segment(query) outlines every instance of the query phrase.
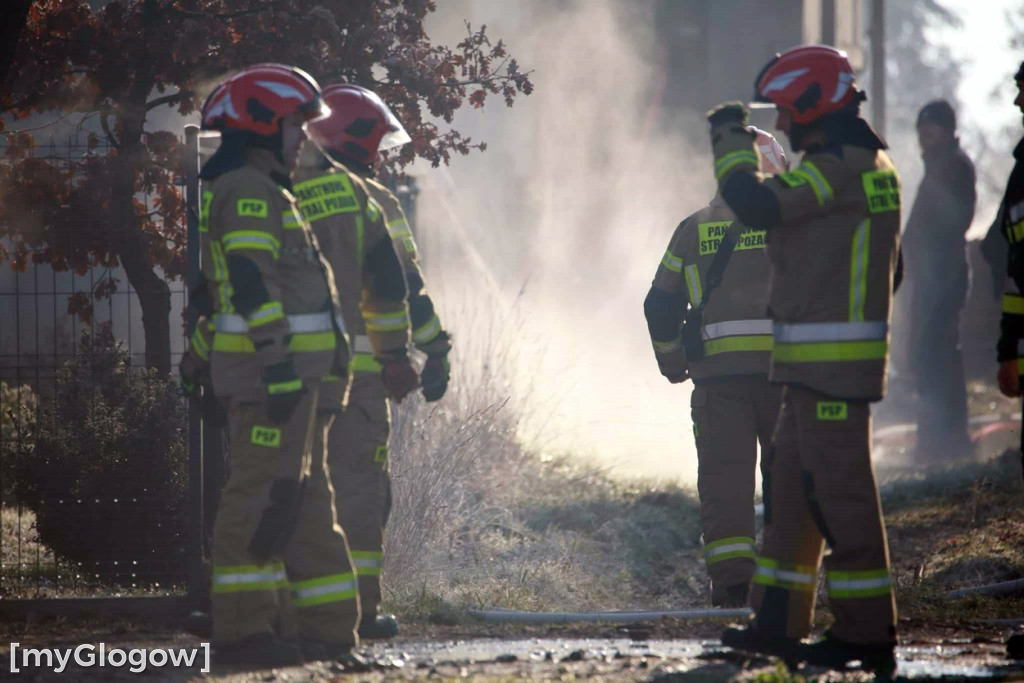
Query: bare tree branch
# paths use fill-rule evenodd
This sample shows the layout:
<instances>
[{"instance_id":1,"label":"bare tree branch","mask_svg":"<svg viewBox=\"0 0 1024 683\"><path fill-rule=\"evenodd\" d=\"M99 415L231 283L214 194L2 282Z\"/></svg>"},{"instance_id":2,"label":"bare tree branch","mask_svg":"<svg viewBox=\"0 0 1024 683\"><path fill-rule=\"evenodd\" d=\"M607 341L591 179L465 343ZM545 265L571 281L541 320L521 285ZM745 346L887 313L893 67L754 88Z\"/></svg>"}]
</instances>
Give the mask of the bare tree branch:
<instances>
[{"instance_id":1,"label":"bare tree branch","mask_svg":"<svg viewBox=\"0 0 1024 683\"><path fill-rule=\"evenodd\" d=\"M104 109L100 115L100 121L103 130L109 143L116 149L120 149L120 144L109 127L108 116L112 115L109 109Z\"/></svg>"}]
</instances>

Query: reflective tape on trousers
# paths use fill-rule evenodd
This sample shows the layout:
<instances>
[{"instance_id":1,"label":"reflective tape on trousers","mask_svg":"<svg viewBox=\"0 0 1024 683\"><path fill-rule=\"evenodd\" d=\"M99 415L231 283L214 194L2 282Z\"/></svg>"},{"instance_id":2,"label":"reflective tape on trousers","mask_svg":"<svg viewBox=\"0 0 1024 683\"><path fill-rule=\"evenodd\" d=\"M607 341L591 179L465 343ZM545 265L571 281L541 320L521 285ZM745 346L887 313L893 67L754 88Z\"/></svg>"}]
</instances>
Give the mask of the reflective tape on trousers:
<instances>
[{"instance_id":1,"label":"reflective tape on trousers","mask_svg":"<svg viewBox=\"0 0 1024 683\"><path fill-rule=\"evenodd\" d=\"M838 342L847 341L863 341L884 340L888 332L888 323L883 321L865 321L863 322L817 323L804 323L792 324L776 323L773 327L773 332L776 343Z\"/></svg>"},{"instance_id":2,"label":"reflective tape on trousers","mask_svg":"<svg viewBox=\"0 0 1024 683\"><path fill-rule=\"evenodd\" d=\"M329 312L319 312L319 313L286 315L290 328L290 332L297 334L328 331L335 329L335 323L341 331L345 331L344 321L340 316L334 316ZM219 314L215 321L215 329L219 332L235 334L243 334L249 332L249 324L243 316L234 314Z\"/></svg>"},{"instance_id":3,"label":"reflective tape on trousers","mask_svg":"<svg viewBox=\"0 0 1024 683\"><path fill-rule=\"evenodd\" d=\"M754 319L750 320L735 320L709 324L705 325L703 329L703 336L706 341L723 337L747 335L768 335L773 333L773 325L771 319Z\"/></svg>"},{"instance_id":4,"label":"reflective tape on trousers","mask_svg":"<svg viewBox=\"0 0 1024 683\"><path fill-rule=\"evenodd\" d=\"M373 353L373 347L367 335L355 335L353 343L353 351L357 353Z\"/></svg>"}]
</instances>

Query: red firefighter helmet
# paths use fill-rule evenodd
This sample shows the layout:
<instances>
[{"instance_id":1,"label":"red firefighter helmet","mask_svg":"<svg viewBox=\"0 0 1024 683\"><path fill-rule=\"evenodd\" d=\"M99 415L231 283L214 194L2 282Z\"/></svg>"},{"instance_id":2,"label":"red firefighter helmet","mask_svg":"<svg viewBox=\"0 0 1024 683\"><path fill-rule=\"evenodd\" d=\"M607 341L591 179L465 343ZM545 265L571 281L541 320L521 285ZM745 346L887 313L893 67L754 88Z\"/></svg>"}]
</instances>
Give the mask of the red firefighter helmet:
<instances>
[{"instance_id":1,"label":"red firefighter helmet","mask_svg":"<svg viewBox=\"0 0 1024 683\"><path fill-rule=\"evenodd\" d=\"M297 68L278 64L261 64L244 69L215 88L204 105L202 113L202 127L206 129L226 129L242 131L268 136L278 132L281 119L297 112L303 113L307 121L314 121L329 114L316 81L309 75Z\"/></svg>"},{"instance_id":2,"label":"red firefighter helmet","mask_svg":"<svg viewBox=\"0 0 1024 683\"><path fill-rule=\"evenodd\" d=\"M762 169L765 173L776 175L789 171L789 163L784 150L775 137L769 133L754 126L748 126L747 130L757 136L756 144L762 160Z\"/></svg>"},{"instance_id":3,"label":"red firefighter helmet","mask_svg":"<svg viewBox=\"0 0 1024 683\"><path fill-rule=\"evenodd\" d=\"M863 94L856 85L853 71L845 53L832 47L824 45L805 45L790 49L775 56L762 70L755 82L755 103L768 103L789 111L793 122L799 124L808 124L825 115L842 110L852 103L863 99Z\"/></svg>"},{"instance_id":4,"label":"red firefighter helmet","mask_svg":"<svg viewBox=\"0 0 1024 683\"><path fill-rule=\"evenodd\" d=\"M369 164L375 161L379 152L403 145L412 140L397 118L377 94L365 88L350 84L337 84L326 87L323 93L323 97L332 114L309 125L310 132L315 141L325 148L337 150L360 162Z\"/></svg>"}]
</instances>

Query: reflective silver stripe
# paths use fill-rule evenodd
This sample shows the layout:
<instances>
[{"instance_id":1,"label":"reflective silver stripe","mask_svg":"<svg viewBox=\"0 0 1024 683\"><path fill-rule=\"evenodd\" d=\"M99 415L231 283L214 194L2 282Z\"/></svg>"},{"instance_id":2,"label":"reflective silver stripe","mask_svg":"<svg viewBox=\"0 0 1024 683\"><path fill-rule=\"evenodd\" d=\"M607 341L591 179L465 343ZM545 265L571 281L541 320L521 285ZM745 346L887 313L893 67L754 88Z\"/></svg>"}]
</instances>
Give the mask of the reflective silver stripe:
<instances>
[{"instance_id":1,"label":"reflective silver stripe","mask_svg":"<svg viewBox=\"0 0 1024 683\"><path fill-rule=\"evenodd\" d=\"M347 333L347 329L342 314L334 314L334 321L338 330L343 333Z\"/></svg>"},{"instance_id":2,"label":"reflective silver stripe","mask_svg":"<svg viewBox=\"0 0 1024 683\"><path fill-rule=\"evenodd\" d=\"M285 581L287 577L284 570L278 570L280 571L253 573L242 573L220 574L215 573L213 577L213 583L220 585L228 585L248 583L255 583Z\"/></svg>"},{"instance_id":3,"label":"reflective silver stripe","mask_svg":"<svg viewBox=\"0 0 1024 683\"><path fill-rule=\"evenodd\" d=\"M312 587L292 590L293 596L300 599L314 597L356 589L356 581L344 581L335 583Z\"/></svg>"},{"instance_id":4,"label":"reflective silver stripe","mask_svg":"<svg viewBox=\"0 0 1024 683\"><path fill-rule=\"evenodd\" d=\"M652 340L654 348L657 352L664 353L671 353L682 348L681 336L666 342Z\"/></svg>"},{"instance_id":5,"label":"reflective silver stripe","mask_svg":"<svg viewBox=\"0 0 1024 683\"><path fill-rule=\"evenodd\" d=\"M334 316L329 312L321 312L319 313L287 315L286 317L290 325L290 333L307 333L328 331L334 329ZM216 331L224 333L242 334L248 332L249 324L243 316L235 314L219 314L216 319L215 324Z\"/></svg>"},{"instance_id":6,"label":"reflective silver stripe","mask_svg":"<svg viewBox=\"0 0 1024 683\"><path fill-rule=\"evenodd\" d=\"M726 321L705 325L703 329L703 339L708 340L731 336L752 335L765 335L772 334L773 328L771 319L753 319L751 320L740 320Z\"/></svg>"},{"instance_id":7,"label":"reflective silver stripe","mask_svg":"<svg viewBox=\"0 0 1024 683\"><path fill-rule=\"evenodd\" d=\"M367 335L356 335L354 339L354 351L357 353L373 353L373 347Z\"/></svg>"},{"instance_id":8,"label":"reflective silver stripe","mask_svg":"<svg viewBox=\"0 0 1024 683\"><path fill-rule=\"evenodd\" d=\"M706 556L710 558L727 553L749 550L754 552L755 548L753 543L745 542L739 542L737 543L729 544L707 549L706 552Z\"/></svg>"},{"instance_id":9,"label":"reflective silver stripe","mask_svg":"<svg viewBox=\"0 0 1024 683\"><path fill-rule=\"evenodd\" d=\"M353 562L356 568L382 568L382 560L367 558L354 558Z\"/></svg>"},{"instance_id":10,"label":"reflective silver stripe","mask_svg":"<svg viewBox=\"0 0 1024 683\"><path fill-rule=\"evenodd\" d=\"M773 331L775 342L780 343L828 342L850 341L881 340L885 339L888 332L888 323L881 321L863 322L827 323L774 324Z\"/></svg>"},{"instance_id":11,"label":"reflective silver stripe","mask_svg":"<svg viewBox=\"0 0 1024 683\"><path fill-rule=\"evenodd\" d=\"M835 579L828 576L828 586L830 590L860 590L874 588L890 587L891 583L890 577L884 577L861 579Z\"/></svg>"},{"instance_id":12,"label":"reflective silver stripe","mask_svg":"<svg viewBox=\"0 0 1024 683\"><path fill-rule=\"evenodd\" d=\"M425 343L430 341L440 332L440 323L439 318L435 315L430 321L413 332L413 341L417 343Z\"/></svg>"},{"instance_id":13,"label":"reflective silver stripe","mask_svg":"<svg viewBox=\"0 0 1024 683\"><path fill-rule=\"evenodd\" d=\"M815 582L816 578L815 576L794 571L780 569L759 565L756 570L756 574L775 579L792 583L807 584L811 584Z\"/></svg>"}]
</instances>

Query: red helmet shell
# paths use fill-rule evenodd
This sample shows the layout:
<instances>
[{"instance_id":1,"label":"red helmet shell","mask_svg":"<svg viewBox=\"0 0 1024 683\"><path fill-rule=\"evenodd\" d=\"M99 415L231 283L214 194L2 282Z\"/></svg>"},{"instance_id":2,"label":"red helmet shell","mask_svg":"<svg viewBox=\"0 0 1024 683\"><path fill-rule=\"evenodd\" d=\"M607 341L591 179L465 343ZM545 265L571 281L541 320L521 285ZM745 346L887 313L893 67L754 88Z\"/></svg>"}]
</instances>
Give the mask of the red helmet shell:
<instances>
[{"instance_id":1,"label":"red helmet shell","mask_svg":"<svg viewBox=\"0 0 1024 683\"><path fill-rule=\"evenodd\" d=\"M410 142L410 138L396 117L376 93L360 86L349 84L337 84L326 87L322 95L331 112L330 116L310 124L310 134L322 147L338 150L362 163L374 163L379 152Z\"/></svg>"},{"instance_id":2,"label":"red helmet shell","mask_svg":"<svg viewBox=\"0 0 1024 683\"><path fill-rule=\"evenodd\" d=\"M307 121L312 121L329 113L322 100L319 87L311 76L294 67L274 64L261 64L243 70L217 87L204 104L202 116L202 127L209 129L225 129L245 131L261 135L272 135L278 132L281 119L297 112L303 113Z\"/></svg>"},{"instance_id":3,"label":"red helmet shell","mask_svg":"<svg viewBox=\"0 0 1024 683\"><path fill-rule=\"evenodd\" d=\"M862 97L861 92L856 86L854 73L845 53L832 47L823 45L806 45L790 49L775 56L762 70L755 83L755 101L772 104L790 112L793 122L800 124L808 124L825 115L841 110Z\"/></svg>"}]
</instances>

